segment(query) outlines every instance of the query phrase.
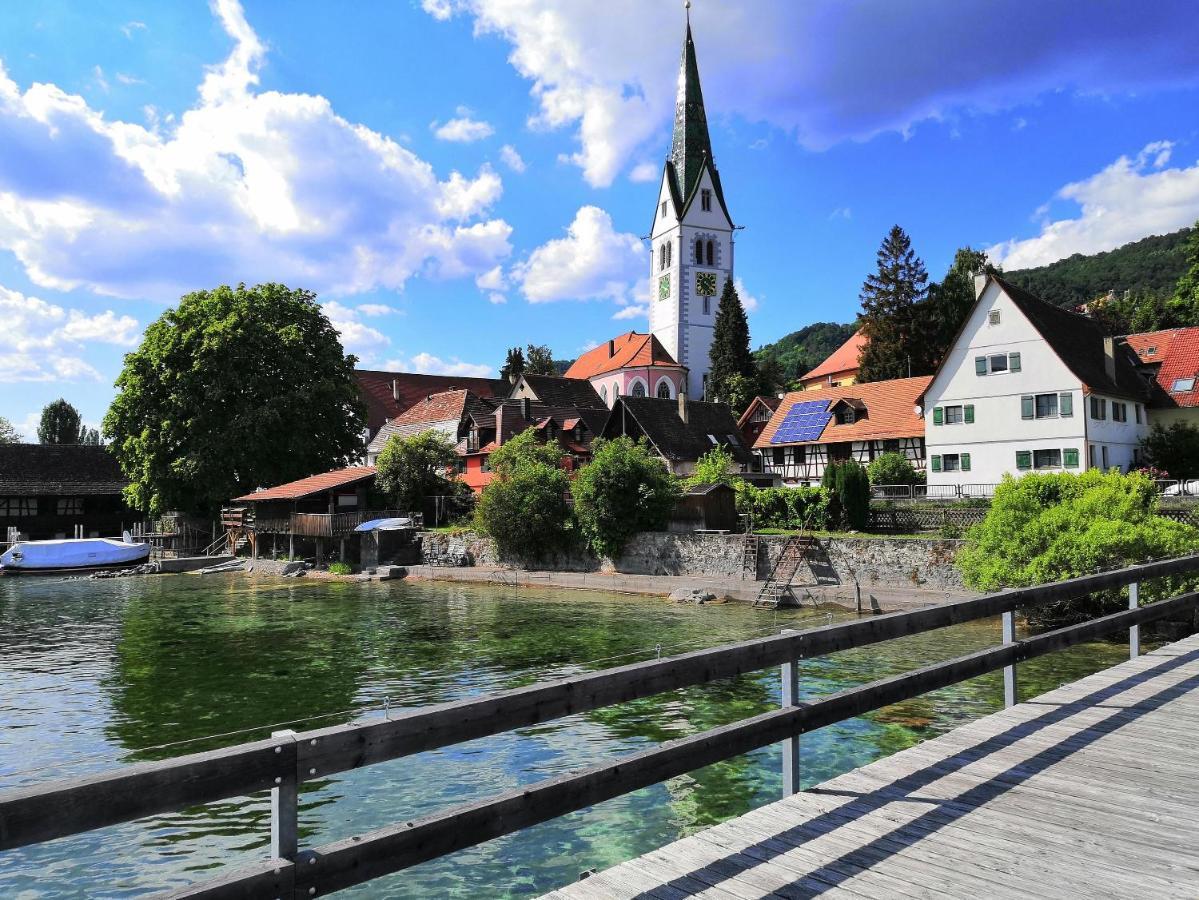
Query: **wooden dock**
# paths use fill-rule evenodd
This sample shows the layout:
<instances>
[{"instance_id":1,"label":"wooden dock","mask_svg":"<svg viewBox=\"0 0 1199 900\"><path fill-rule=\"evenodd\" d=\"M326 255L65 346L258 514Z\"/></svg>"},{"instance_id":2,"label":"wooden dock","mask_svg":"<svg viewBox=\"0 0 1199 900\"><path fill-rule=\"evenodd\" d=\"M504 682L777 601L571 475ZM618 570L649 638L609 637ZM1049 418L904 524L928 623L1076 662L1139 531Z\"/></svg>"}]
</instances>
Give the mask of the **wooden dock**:
<instances>
[{"instance_id":1,"label":"wooden dock","mask_svg":"<svg viewBox=\"0 0 1199 900\"><path fill-rule=\"evenodd\" d=\"M1156 898L1199 897L1199 645L1196 635L983 719L549 894L555 900L591 900L627 897L676 898L844 897L849 898Z\"/></svg>"}]
</instances>

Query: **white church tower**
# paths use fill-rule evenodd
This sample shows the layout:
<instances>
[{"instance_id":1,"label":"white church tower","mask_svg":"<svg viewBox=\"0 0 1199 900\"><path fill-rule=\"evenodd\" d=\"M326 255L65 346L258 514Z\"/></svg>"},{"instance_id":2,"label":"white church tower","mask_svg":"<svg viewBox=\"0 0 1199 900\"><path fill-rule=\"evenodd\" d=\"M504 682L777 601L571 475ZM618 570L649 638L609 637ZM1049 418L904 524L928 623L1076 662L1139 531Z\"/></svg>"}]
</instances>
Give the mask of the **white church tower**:
<instances>
[{"instance_id":1,"label":"white church tower","mask_svg":"<svg viewBox=\"0 0 1199 900\"><path fill-rule=\"evenodd\" d=\"M714 325L719 298L726 279L733 277L733 222L728 211L712 154L689 16L679 73L672 146L665 164L651 230L651 287L650 330L677 362L689 369L687 392L693 399L704 399Z\"/></svg>"}]
</instances>

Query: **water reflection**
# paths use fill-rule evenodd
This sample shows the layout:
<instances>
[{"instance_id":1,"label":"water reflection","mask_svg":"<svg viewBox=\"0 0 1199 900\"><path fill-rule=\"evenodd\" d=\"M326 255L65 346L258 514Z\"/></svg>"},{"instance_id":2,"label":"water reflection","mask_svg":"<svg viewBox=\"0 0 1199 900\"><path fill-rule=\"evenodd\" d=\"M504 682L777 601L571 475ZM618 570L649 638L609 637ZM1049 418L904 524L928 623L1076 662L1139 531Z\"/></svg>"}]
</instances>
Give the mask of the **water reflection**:
<instances>
[{"instance_id":1,"label":"water reflection","mask_svg":"<svg viewBox=\"0 0 1199 900\"><path fill-rule=\"evenodd\" d=\"M301 729L438 702L653 657L658 644L666 654L826 621L826 613L809 610L765 613L740 606L674 606L652 598L504 587L431 584L336 584L227 576L69 582L0 579L0 772L6 786L262 737L273 723L302 719ZM778 673L762 672L662 695L309 783L302 794L301 828L307 842L324 842L499 792L769 710L779 703ZM780 789L779 750L771 746L346 893L358 897L530 896L575 879L581 870L609 865L775 799ZM201 871L258 859L267 843L268 810L265 796L225 802L0 856L0 896L30 891L46 897L131 896L197 879ZM918 698L803 737L803 783L813 784L999 708L1003 690L996 674ZM980 622L801 663L803 694L810 698L988 646L998 639L998 622ZM1098 643L1034 661L1020 670L1026 696L1118 661L1126 648ZM167 747L159 745L245 729L244 734Z\"/></svg>"}]
</instances>

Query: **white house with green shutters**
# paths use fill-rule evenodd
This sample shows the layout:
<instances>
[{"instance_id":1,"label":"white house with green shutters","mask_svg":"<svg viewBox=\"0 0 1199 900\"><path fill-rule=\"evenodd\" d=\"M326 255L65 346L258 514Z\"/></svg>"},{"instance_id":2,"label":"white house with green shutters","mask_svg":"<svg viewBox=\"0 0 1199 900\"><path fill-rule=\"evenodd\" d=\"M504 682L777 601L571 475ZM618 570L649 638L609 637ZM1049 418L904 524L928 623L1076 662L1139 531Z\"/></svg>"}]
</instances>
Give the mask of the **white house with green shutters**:
<instances>
[{"instance_id":1,"label":"white house with green shutters","mask_svg":"<svg viewBox=\"0 0 1199 900\"><path fill-rule=\"evenodd\" d=\"M959 489L964 495L985 493L983 486L999 482L1004 473L1079 471L1088 468L1131 468L1139 463L1139 442L1148 430L1146 408L1149 388L1136 370L1136 358L1124 343L1105 336L1095 321L1046 303L993 275L975 278L976 303L920 401L925 427L930 495L938 487Z\"/></svg>"}]
</instances>

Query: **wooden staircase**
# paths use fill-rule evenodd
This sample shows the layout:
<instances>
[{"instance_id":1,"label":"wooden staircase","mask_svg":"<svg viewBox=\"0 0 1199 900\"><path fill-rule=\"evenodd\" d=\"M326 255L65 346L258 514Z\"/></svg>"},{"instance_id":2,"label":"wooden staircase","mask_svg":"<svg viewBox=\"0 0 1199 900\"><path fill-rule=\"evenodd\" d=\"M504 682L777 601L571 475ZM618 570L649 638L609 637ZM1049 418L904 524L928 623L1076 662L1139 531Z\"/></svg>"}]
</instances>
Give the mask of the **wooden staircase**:
<instances>
[{"instance_id":1,"label":"wooden staircase","mask_svg":"<svg viewBox=\"0 0 1199 900\"><path fill-rule=\"evenodd\" d=\"M809 551L818 544L816 539L801 532L791 537L784 546L776 563L753 605L756 608L778 608L786 597L791 596L790 583L798 570L807 561Z\"/></svg>"}]
</instances>

